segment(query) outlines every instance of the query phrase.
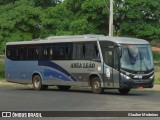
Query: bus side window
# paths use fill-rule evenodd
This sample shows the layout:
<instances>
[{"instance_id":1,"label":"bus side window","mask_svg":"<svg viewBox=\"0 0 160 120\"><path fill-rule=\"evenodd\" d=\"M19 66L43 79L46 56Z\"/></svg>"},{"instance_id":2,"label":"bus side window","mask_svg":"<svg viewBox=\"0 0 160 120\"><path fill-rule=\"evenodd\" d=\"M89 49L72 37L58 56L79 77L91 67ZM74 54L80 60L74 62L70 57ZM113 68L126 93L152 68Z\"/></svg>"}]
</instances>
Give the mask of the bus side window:
<instances>
[{"instance_id":1,"label":"bus side window","mask_svg":"<svg viewBox=\"0 0 160 120\"><path fill-rule=\"evenodd\" d=\"M54 53L55 55L54 50L54 46L52 44L49 49L49 59L52 60L54 59Z\"/></svg>"},{"instance_id":2,"label":"bus side window","mask_svg":"<svg viewBox=\"0 0 160 120\"><path fill-rule=\"evenodd\" d=\"M96 59L100 59L100 54L99 53L98 46L96 44L94 47L94 58Z\"/></svg>"},{"instance_id":3,"label":"bus side window","mask_svg":"<svg viewBox=\"0 0 160 120\"><path fill-rule=\"evenodd\" d=\"M99 53L96 43L92 42L88 42L90 43L86 43L85 46L85 52L84 56L86 57L83 57L87 60L93 60L99 58Z\"/></svg>"},{"instance_id":4,"label":"bus side window","mask_svg":"<svg viewBox=\"0 0 160 120\"><path fill-rule=\"evenodd\" d=\"M61 46L60 51L60 56L64 56L65 54L65 47L63 46Z\"/></svg>"},{"instance_id":5,"label":"bus side window","mask_svg":"<svg viewBox=\"0 0 160 120\"><path fill-rule=\"evenodd\" d=\"M74 43L73 46L73 59L78 60L91 60L99 58L99 53L98 49L97 44L93 42L82 43L78 42L80 43Z\"/></svg>"},{"instance_id":6,"label":"bus side window","mask_svg":"<svg viewBox=\"0 0 160 120\"><path fill-rule=\"evenodd\" d=\"M39 50L37 46L28 46L26 47L27 51L24 50L24 54L27 53L27 55L25 59L28 60L38 60L39 56Z\"/></svg>"},{"instance_id":7,"label":"bus side window","mask_svg":"<svg viewBox=\"0 0 160 120\"><path fill-rule=\"evenodd\" d=\"M30 46L27 46L27 60L32 60L32 56L33 58L31 48Z\"/></svg>"},{"instance_id":8,"label":"bus side window","mask_svg":"<svg viewBox=\"0 0 160 120\"><path fill-rule=\"evenodd\" d=\"M34 49L34 60L38 60L39 56L39 51L38 47Z\"/></svg>"},{"instance_id":9,"label":"bus side window","mask_svg":"<svg viewBox=\"0 0 160 120\"><path fill-rule=\"evenodd\" d=\"M53 44L50 48L50 53L49 51L50 57L51 59L56 60L71 60L72 58L72 52L73 48L72 47L72 43L62 43L64 44L59 43L57 44Z\"/></svg>"},{"instance_id":10,"label":"bus side window","mask_svg":"<svg viewBox=\"0 0 160 120\"><path fill-rule=\"evenodd\" d=\"M11 59L11 50L13 50L9 47L11 46L7 46L6 50L7 48L6 53L7 58Z\"/></svg>"},{"instance_id":11,"label":"bus side window","mask_svg":"<svg viewBox=\"0 0 160 120\"><path fill-rule=\"evenodd\" d=\"M81 43L73 43L73 55L72 56L73 60L80 60L84 59L84 51L83 44Z\"/></svg>"},{"instance_id":12,"label":"bus side window","mask_svg":"<svg viewBox=\"0 0 160 120\"><path fill-rule=\"evenodd\" d=\"M24 54L24 47L19 47L19 52L20 56L19 54L19 60L24 60L25 57L24 56L25 52Z\"/></svg>"},{"instance_id":13,"label":"bus side window","mask_svg":"<svg viewBox=\"0 0 160 120\"><path fill-rule=\"evenodd\" d=\"M58 43L59 44L55 44L55 51L54 60L61 60L65 59L64 54L64 46L63 45Z\"/></svg>"},{"instance_id":14,"label":"bus side window","mask_svg":"<svg viewBox=\"0 0 160 120\"><path fill-rule=\"evenodd\" d=\"M18 47L16 49L15 60L19 60L20 58L21 49Z\"/></svg>"},{"instance_id":15,"label":"bus side window","mask_svg":"<svg viewBox=\"0 0 160 120\"><path fill-rule=\"evenodd\" d=\"M71 48L72 50L71 43L70 45L66 45L65 48L65 60L72 60L72 52Z\"/></svg>"},{"instance_id":16,"label":"bus side window","mask_svg":"<svg viewBox=\"0 0 160 120\"><path fill-rule=\"evenodd\" d=\"M46 47L44 49L43 47L42 54L42 58L43 60L47 60L48 56L48 51Z\"/></svg>"},{"instance_id":17,"label":"bus side window","mask_svg":"<svg viewBox=\"0 0 160 120\"><path fill-rule=\"evenodd\" d=\"M44 44L42 45L43 44L37 46L37 50L34 51L38 51L36 52L35 54L37 54L37 52L38 52L38 58L38 59L43 60L49 60L50 56L50 45L48 44Z\"/></svg>"},{"instance_id":18,"label":"bus side window","mask_svg":"<svg viewBox=\"0 0 160 120\"><path fill-rule=\"evenodd\" d=\"M119 49L120 48L116 47L114 49L114 67L117 71L119 68L119 57L118 52L119 54Z\"/></svg>"},{"instance_id":19,"label":"bus side window","mask_svg":"<svg viewBox=\"0 0 160 120\"><path fill-rule=\"evenodd\" d=\"M86 47L87 47L84 43L83 46L83 59L87 58L86 57Z\"/></svg>"},{"instance_id":20,"label":"bus side window","mask_svg":"<svg viewBox=\"0 0 160 120\"><path fill-rule=\"evenodd\" d=\"M113 55L112 50L105 50L107 51L103 51L105 52L104 57L104 59L105 63L111 67L113 67Z\"/></svg>"},{"instance_id":21,"label":"bus side window","mask_svg":"<svg viewBox=\"0 0 160 120\"><path fill-rule=\"evenodd\" d=\"M11 54L10 58L13 60L19 60L20 58L20 50L18 46L11 46Z\"/></svg>"}]
</instances>

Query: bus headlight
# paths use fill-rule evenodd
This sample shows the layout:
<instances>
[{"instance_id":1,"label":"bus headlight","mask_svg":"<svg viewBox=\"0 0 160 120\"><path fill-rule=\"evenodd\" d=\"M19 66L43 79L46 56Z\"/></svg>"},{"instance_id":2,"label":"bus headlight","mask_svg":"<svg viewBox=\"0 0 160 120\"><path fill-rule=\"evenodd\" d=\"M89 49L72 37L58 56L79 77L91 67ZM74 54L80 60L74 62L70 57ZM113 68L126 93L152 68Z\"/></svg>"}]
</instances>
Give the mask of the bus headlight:
<instances>
[{"instance_id":1,"label":"bus headlight","mask_svg":"<svg viewBox=\"0 0 160 120\"><path fill-rule=\"evenodd\" d=\"M154 78L154 75L153 75L149 78L152 79Z\"/></svg>"},{"instance_id":2,"label":"bus headlight","mask_svg":"<svg viewBox=\"0 0 160 120\"><path fill-rule=\"evenodd\" d=\"M131 79L130 77L121 73L121 76L128 80Z\"/></svg>"},{"instance_id":3,"label":"bus headlight","mask_svg":"<svg viewBox=\"0 0 160 120\"><path fill-rule=\"evenodd\" d=\"M126 79L129 80L131 78L128 76L126 76Z\"/></svg>"}]
</instances>

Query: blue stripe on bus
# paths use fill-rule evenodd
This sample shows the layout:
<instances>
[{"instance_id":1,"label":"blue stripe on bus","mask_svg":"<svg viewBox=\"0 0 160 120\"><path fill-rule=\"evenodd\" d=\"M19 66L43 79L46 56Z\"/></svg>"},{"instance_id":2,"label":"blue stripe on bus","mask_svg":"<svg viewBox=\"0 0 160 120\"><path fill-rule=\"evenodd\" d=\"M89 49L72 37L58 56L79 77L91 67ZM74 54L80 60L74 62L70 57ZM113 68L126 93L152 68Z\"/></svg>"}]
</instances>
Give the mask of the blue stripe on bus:
<instances>
[{"instance_id":1,"label":"blue stripe on bus","mask_svg":"<svg viewBox=\"0 0 160 120\"><path fill-rule=\"evenodd\" d=\"M44 69L44 76L52 76L54 78L60 79L66 81L70 81L70 79L63 75L55 71L48 69Z\"/></svg>"},{"instance_id":2,"label":"blue stripe on bus","mask_svg":"<svg viewBox=\"0 0 160 120\"><path fill-rule=\"evenodd\" d=\"M38 61L38 66L45 66L50 67L59 71L65 74L72 79L72 80L77 81L72 75L60 66L53 62L49 61Z\"/></svg>"}]
</instances>

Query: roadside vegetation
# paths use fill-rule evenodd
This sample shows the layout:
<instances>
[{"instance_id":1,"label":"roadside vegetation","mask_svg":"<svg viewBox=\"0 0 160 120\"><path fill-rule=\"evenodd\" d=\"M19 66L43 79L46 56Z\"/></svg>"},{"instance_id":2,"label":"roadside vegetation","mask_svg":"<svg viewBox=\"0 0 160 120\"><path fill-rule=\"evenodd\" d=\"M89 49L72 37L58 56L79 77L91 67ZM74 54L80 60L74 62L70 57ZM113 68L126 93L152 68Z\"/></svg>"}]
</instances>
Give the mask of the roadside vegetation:
<instances>
[{"instance_id":1,"label":"roadside vegetation","mask_svg":"<svg viewBox=\"0 0 160 120\"><path fill-rule=\"evenodd\" d=\"M156 52L158 51L154 52L153 53L154 62L155 74L155 84L160 84L160 52Z\"/></svg>"},{"instance_id":2,"label":"roadside vegetation","mask_svg":"<svg viewBox=\"0 0 160 120\"><path fill-rule=\"evenodd\" d=\"M0 80L6 79L5 78L5 66L4 62L0 62Z\"/></svg>"},{"instance_id":3,"label":"roadside vegetation","mask_svg":"<svg viewBox=\"0 0 160 120\"><path fill-rule=\"evenodd\" d=\"M155 66L155 84L160 84L160 66Z\"/></svg>"}]
</instances>

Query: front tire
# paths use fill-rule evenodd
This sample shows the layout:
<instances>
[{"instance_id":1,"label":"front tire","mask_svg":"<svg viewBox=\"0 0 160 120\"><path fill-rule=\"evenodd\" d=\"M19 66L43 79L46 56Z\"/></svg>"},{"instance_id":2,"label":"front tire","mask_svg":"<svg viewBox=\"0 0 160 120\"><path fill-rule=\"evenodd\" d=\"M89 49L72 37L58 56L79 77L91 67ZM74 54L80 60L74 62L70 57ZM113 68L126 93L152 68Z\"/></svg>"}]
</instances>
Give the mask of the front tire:
<instances>
[{"instance_id":1,"label":"front tire","mask_svg":"<svg viewBox=\"0 0 160 120\"><path fill-rule=\"evenodd\" d=\"M49 87L46 85L42 85L42 81L40 76L39 75L35 75L33 78L33 88L36 90L45 90Z\"/></svg>"},{"instance_id":2,"label":"front tire","mask_svg":"<svg viewBox=\"0 0 160 120\"><path fill-rule=\"evenodd\" d=\"M101 83L99 78L98 77L94 77L91 82L91 88L93 93L96 94L102 94L104 92L104 88L101 87Z\"/></svg>"},{"instance_id":3,"label":"front tire","mask_svg":"<svg viewBox=\"0 0 160 120\"><path fill-rule=\"evenodd\" d=\"M130 89L119 89L120 94L125 95L129 93L130 91Z\"/></svg>"}]
</instances>

